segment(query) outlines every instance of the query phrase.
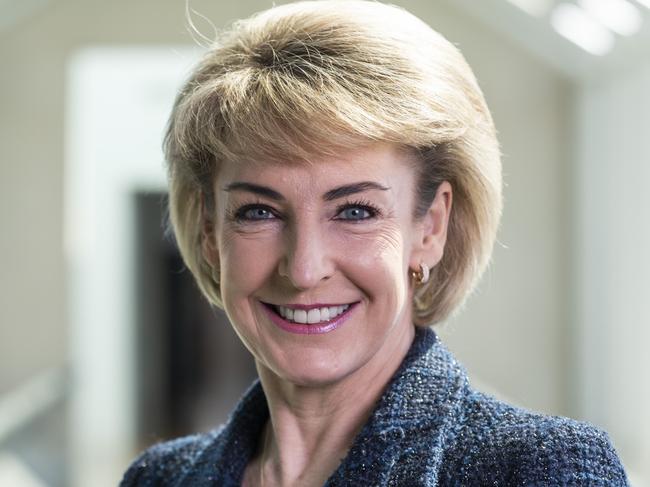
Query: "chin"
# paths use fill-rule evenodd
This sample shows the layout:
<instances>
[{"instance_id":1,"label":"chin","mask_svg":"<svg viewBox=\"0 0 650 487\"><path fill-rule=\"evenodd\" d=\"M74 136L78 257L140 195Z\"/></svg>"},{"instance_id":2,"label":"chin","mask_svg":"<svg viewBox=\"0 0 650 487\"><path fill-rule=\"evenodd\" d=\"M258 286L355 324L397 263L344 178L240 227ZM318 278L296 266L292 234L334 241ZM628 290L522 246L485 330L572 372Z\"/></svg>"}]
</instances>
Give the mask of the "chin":
<instances>
[{"instance_id":1,"label":"chin","mask_svg":"<svg viewBox=\"0 0 650 487\"><path fill-rule=\"evenodd\" d=\"M326 387L339 382L359 368L359 366L351 363L335 363L325 358L315 361L313 356L308 360L304 358L298 357L289 364L285 363L277 365L273 367L263 366L271 373L283 381L302 387Z\"/></svg>"}]
</instances>

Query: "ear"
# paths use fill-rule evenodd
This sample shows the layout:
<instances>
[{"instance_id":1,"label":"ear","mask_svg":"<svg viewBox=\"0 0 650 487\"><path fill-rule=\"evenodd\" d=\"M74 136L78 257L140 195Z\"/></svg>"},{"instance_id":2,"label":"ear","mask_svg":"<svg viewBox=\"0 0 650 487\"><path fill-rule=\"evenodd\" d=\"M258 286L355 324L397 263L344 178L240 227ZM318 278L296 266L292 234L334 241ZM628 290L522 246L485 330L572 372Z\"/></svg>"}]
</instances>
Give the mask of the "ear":
<instances>
[{"instance_id":1,"label":"ear","mask_svg":"<svg viewBox=\"0 0 650 487\"><path fill-rule=\"evenodd\" d=\"M204 257L210 265L214 268L218 267L219 263L219 258L216 240L214 216L210 212L205 200L205 194L201 191L200 202L200 212L201 232L200 236L201 240L201 249Z\"/></svg>"},{"instance_id":2,"label":"ear","mask_svg":"<svg viewBox=\"0 0 650 487\"><path fill-rule=\"evenodd\" d=\"M452 189L451 184L447 181L443 181L439 186L433 201L427 212L418 223L418 229L413 245L413 249L409 263L410 268L414 270L418 270L422 262L431 269L442 259L446 242L448 226L452 204Z\"/></svg>"}]
</instances>

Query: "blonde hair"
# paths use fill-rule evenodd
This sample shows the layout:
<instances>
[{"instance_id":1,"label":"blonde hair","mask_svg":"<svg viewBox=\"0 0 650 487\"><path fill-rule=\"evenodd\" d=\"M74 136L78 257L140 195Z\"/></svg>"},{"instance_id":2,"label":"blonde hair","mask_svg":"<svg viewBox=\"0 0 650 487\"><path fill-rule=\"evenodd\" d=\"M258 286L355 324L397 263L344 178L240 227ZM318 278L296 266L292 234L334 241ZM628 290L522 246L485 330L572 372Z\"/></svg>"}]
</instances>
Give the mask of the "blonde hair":
<instances>
[{"instance_id":1,"label":"blonde hair","mask_svg":"<svg viewBox=\"0 0 650 487\"><path fill-rule=\"evenodd\" d=\"M164 142L170 185L169 205L171 221L181 253L204 295L216 306L222 307L219 275L202 253L202 205L213 212L214 198L212 187L221 161L246 158L289 161L305 161L377 141L393 143L415 152L420 162L415 218L423 217L441 181L449 181L455 194L443 259L433 269L428 283L416 289L413 306L415 323L426 326L443 320L465 300L489 261L501 212L501 170L500 155L493 122L476 79L458 49L416 17L401 8L364 0L299 2L273 8L233 24L205 54L176 98Z\"/></svg>"}]
</instances>

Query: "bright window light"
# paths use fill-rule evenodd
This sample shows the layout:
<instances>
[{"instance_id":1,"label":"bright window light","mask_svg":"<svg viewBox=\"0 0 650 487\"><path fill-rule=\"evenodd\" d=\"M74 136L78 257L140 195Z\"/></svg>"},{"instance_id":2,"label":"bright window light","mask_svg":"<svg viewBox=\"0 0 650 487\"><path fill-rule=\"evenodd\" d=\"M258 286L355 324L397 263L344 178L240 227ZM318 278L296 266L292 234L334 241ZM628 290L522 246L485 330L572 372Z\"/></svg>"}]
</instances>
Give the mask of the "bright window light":
<instances>
[{"instance_id":1,"label":"bright window light","mask_svg":"<svg viewBox=\"0 0 650 487\"><path fill-rule=\"evenodd\" d=\"M546 15L550 8L554 0L507 0L512 4L519 8L528 14L532 16L538 17L542 17Z\"/></svg>"},{"instance_id":2,"label":"bright window light","mask_svg":"<svg viewBox=\"0 0 650 487\"><path fill-rule=\"evenodd\" d=\"M551 24L558 33L577 45L584 50L593 55L601 56L607 54L613 47L615 39L613 33L597 22L582 9L574 4L563 3L556 6L551 15Z\"/></svg>"},{"instance_id":3,"label":"bright window light","mask_svg":"<svg viewBox=\"0 0 650 487\"><path fill-rule=\"evenodd\" d=\"M630 36L636 33L640 29L642 22L642 17L638 8L626 0L579 0L579 5L590 15L597 21L611 30L623 36Z\"/></svg>"}]
</instances>

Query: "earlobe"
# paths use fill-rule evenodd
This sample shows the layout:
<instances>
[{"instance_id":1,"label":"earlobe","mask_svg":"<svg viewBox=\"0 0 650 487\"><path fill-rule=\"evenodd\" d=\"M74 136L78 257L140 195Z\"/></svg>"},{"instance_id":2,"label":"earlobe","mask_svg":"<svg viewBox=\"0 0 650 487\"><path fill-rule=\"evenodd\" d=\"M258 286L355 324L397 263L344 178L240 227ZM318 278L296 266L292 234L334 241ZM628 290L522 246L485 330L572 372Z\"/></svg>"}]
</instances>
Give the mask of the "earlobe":
<instances>
[{"instance_id":1,"label":"earlobe","mask_svg":"<svg viewBox=\"0 0 650 487\"><path fill-rule=\"evenodd\" d=\"M436 192L436 195L427 212L423 217L421 223L421 230L411 264L411 268L418 270L420 263L424 263L429 269L434 267L441 260L444 253L444 247L446 243L448 226L451 213L452 199L452 189L451 184L447 181L443 181L439 186Z\"/></svg>"}]
</instances>

